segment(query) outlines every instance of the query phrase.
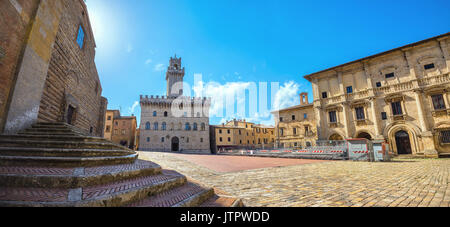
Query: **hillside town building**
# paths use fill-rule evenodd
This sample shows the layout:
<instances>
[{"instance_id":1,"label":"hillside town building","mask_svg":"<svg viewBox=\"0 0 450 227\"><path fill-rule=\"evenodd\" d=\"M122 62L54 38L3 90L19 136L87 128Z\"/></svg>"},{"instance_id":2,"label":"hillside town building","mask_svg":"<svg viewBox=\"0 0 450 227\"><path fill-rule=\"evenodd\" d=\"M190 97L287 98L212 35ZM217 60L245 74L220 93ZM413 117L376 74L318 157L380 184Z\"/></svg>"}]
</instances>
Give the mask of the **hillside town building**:
<instances>
[{"instance_id":1,"label":"hillside town building","mask_svg":"<svg viewBox=\"0 0 450 227\"><path fill-rule=\"evenodd\" d=\"M315 146L318 138L313 104L309 102L307 93L302 93L300 96L300 105L295 106L271 112L274 116L276 128L275 133L275 146L278 148L296 148L300 149L308 147Z\"/></svg>"},{"instance_id":2,"label":"hillside town building","mask_svg":"<svg viewBox=\"0 0 450 227\"><path fill-rule=\"evenodd\" d=\"M318 140L338 140L354 138L379 139L386 140L395 154L410 154L420 156L434 157L450 155L450 104L449 99L450 77L449 73L450 57L450 33L442 35L348 63L305 76L312 84L314 99L313 103L318 135Z\"/></svg>"},{"instance_id":3,"label":"hillside town building","mask_svg":"<svg viewBox=\"0 0 450 227\"><path fill-rule=\"evenodd\" d=\"M181 58L174 57L170 59L170 63L168 67L166 75L167 87L167 96L140 96L141 114L139 149L143 151L183 152L196 153L210 153L209 116L209 111L211 98L191 97L183 96L183 80L185 73L185 69L182 65Z\"/></svg>"},{"instance_id":4,"label":"hillside town building","mask_svg":"<svg viewBox=\"0 0 450 227\"><path fill-rule=\"evenodd\" d=\"M238 120L234 119L225 123L221 125L215 125L211 127L213 134L211 138L211 142L213 145L213 150L215 151L233 149L270 149L274 147L275 138L274 127L252 123L245 120Z\"/></svg>"},{"instance_id":5,"label":"hillside town building","mask_svg":"<svg viewBox=\"0 0 450 227\"><path fill-rule=\"evenodd\" d=\"M129 148L133 150L137 148L137 121L135 116L121 116L120 111L118 110L107 110L106 114L105 125L105 135L104 137L113 142Z\"/></svg>"}]
</instances>

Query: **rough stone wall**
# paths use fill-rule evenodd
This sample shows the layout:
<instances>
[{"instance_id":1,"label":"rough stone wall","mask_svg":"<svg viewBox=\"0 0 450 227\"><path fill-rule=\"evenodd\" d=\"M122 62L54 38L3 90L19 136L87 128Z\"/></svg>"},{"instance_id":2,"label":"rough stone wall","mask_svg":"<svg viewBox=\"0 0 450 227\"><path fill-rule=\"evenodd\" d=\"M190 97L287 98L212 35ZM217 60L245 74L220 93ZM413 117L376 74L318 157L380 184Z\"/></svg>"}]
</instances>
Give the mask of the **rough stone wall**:
<instances>
[{"instance_id":1,"label":"rough stone wall","mask_svg":"<svg viewBox=\"0 0 450 227\"><path fill-rule=\"evenodd\" d=\"M21 56L23 55L24 49L39 1L37 0L0 0L0 132L2 132L5 124L6 119L8 102L11 92L13 91L17 73L17 68L21 61Z\"/></svg>"},{"instance_id":2,"label":"rough stone wall","mask_svg":"<svg viewBox=\"0 0 450 227\"><path fill-rule=\"evenodd\" d=\"M136 126L136 118L134 117L124 117L122 118L114 119L113 130L112 135L112 139L111 139L114 143L121 144L121 142L125 142L126 140L126 146L131 149L135 148Z\"/></svg>"},{"instance_id":3,"label":"rough stone wall","mask_svg":"<svg viewBox=\"0 0 450 227\"><path fill-rule=\"evenodd\" d=\"M308 106L298 106L300 107L280 111L275 114L275 122L277 126L275 132L275 140L279 141L280 148L307 147L307 143L308 143L314 146L317 139L317 131L313 105ZM305 126L309 126L310 133L306 133ZM283 135L280 134L281 129L283 129ZM307 119L304 118L304 114L307 114ZM292 116L295 116L295 120L292 120ZM296 134L294 134L294 128L296 128ZM278 142L276 142L275 146L278 146ZM280 118L284 119L280 122Z\"/></svg>"},{"instance_id":4,"label":"rough stone wall","mask_svg":"<svg viewBox=\"0 0 450 227\"><path fill-rule=\"evenodd\" d=\"M38 122L44 122L67 121L67 113L69 105L76 108L75 113L72 119L72 124L77 127L96 136L102 136L104 128L103 120L106 106L105 100L101 96L102 90L94 61L95 53L95 43L86 8L83 2L78 0L63 0L63 13L53 49L52 52L39 110ZM83 48L80 48L76 41L80 24L82 26L85 35Z\"/></svg>"},{"instance_id":5,"label":"rough stone wall","mask_svg":"<svg viewBox=\"0 0 450 227\"><path fill-rule=\"evenodd\" d=\"M210 153L209 124L209 117L197 117L193 110L191 110L192 116L180 117L172 116L170 105L143 105L141 102L141 115L139 149L145 151L160 151L171 152L172 140L176 136L179 140L179 149L183 152L193 152ZM191 130L185 130L185 124L190 123ZM151 129L147 131L146 126L147 121L150 123ZM196 122L198 126L198 130L194 132L193 127ZM158 123L158 130L154 130L154 123ZM162 130L162 124L166 122L166 130ZM153 116L153 111L157 111L157 117ZM205 126L205 130L201 130L202 122ZM168 113L168 117L164 117L164 112ZM150 142L146 139L150 137ZM163 137L165 141L161 141Z\"/></svg>"}]
</instances>

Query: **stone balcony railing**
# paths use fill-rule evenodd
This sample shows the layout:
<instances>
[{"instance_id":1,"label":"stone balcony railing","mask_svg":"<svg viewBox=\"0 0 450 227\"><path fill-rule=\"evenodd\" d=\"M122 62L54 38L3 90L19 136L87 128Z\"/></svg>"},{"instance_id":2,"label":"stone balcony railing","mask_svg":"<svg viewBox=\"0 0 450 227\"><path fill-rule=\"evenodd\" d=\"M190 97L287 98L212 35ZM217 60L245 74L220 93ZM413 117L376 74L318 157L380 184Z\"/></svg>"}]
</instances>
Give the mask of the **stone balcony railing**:
<instances>
[{"instance_id":1,"label":"stone balcony railing","mask_svg":"<svg viewBox=\"0 0 450 227\"><path fill-rule=\"evenodd\" d=\"M350 94L343 94L327 98L328 99L320 99L323 106L343 103L343 102L360 100L369 98L372 90L374 95L379 97L382 96L409 91L416 89L422 88L426 88L430 86L441 85L450 82L450 73L445 73L447 74L442 74L408 81L376 88L370 88Z\"/></svg>"}]
</instances>

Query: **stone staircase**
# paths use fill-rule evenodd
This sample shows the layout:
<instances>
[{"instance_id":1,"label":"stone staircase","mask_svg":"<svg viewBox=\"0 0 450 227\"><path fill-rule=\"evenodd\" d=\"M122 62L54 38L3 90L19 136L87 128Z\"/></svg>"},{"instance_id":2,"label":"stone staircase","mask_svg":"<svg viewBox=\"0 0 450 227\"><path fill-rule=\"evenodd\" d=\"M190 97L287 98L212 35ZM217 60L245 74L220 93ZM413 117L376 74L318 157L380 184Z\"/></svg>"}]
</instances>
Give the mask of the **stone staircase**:
<instances>
[{"instance_id":1,"label":"stone staircase","mask_svg":"<svg viewBox=\"0 0 450 227\"><path fill-rule=\"evenodd\" d=\"M15 135L0 135L0 206L53 207L115 207L119 206L136 207L216 207L243 206L241 200L227 196L226 194L199 184L174 171L164 170L155 163L138 159L136 152L101 138L86 136L75 127L62 123L39 123Z\"/></svg>"}]
</instances>

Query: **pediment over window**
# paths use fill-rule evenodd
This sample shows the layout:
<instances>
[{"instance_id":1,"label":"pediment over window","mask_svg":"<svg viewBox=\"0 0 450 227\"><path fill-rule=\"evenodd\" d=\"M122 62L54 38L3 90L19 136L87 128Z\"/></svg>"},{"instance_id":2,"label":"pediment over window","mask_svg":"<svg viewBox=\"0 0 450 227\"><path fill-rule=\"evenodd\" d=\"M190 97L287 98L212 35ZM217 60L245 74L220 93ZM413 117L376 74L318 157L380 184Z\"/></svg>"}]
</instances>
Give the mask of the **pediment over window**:
<instances>
[{"instance_id":1,"label":"pediment over window","mask_svg":"<svg viewBox=\"0 0 450 227\"><path fill-rule=\"evenodd\" d=\"M405 99L405 95L398 93L396 94L394 94L386 96L384 100L385 100L386 103L388 103L400 101L404 101Z\"/></svg>"},{"instance_id":2,"label":"pediment over window","mask_svg":"<svg viewBox=\"0 0 450 227\"><path fill-rule=\"evenodd\" d=\"M436 86L429 87L423 90L425 94L430 95L438 94L447 93L447 89L448 90L445 86L441 85L434 85Z\"/></svg>"}]
</instances>

